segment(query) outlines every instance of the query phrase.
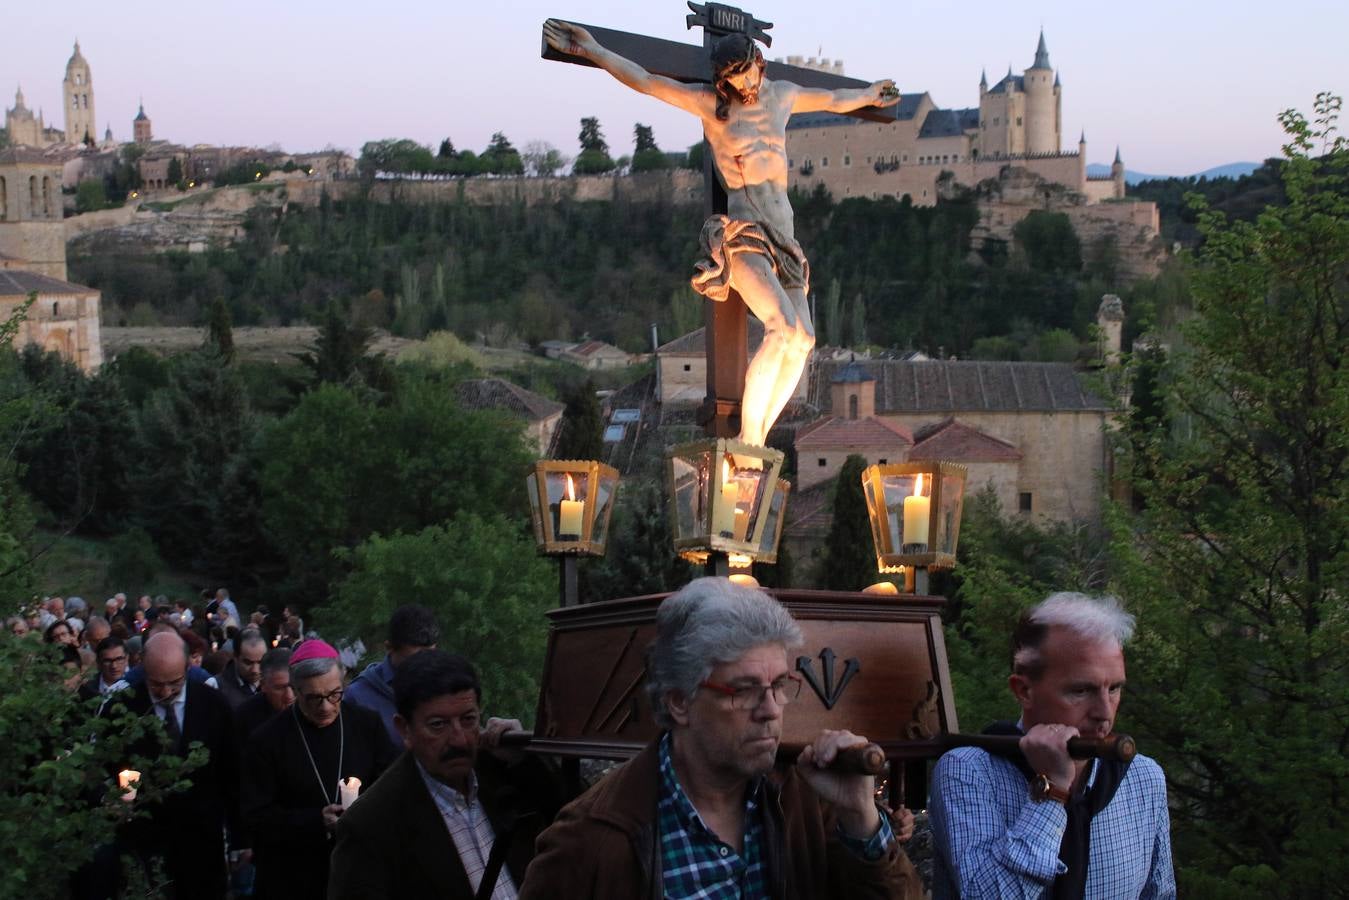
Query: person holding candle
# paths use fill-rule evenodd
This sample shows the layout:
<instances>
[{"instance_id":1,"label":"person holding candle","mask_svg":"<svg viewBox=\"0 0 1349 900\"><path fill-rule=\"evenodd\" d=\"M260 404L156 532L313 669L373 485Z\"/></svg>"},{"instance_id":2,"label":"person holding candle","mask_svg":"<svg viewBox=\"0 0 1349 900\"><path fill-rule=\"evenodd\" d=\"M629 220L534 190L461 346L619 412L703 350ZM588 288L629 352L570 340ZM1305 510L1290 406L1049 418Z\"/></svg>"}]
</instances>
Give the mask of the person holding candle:
<instances>
[{"instance_id":1,"label":"person holding candle","mask_svg":"<svg viewBox=\"0 0 1349 900\"><path fill-rule=\"evenodd\" d=\"M430 897L469 900L474 897L513 900L533 855L536 835L550 822L561 802L560 784L540 758L496 749L501 733L521 728L518 720L492 719L481 725L481 691L476 672L464 657L431 649L408 659L399 667L393 681L397 710L395 721L407 750L378 783L361 787L360 800L339 818L328 895L331 900L362 900L369 897Z\"/></svg>"},{"instance_id":2,"label":"person holding candle","mask_svg":"<svg viewBox=\"0 0 1349 900\"><path fill-rule=\"evenodd\" d=\"M371 786L396 757L377 714L357 705L344 702L343 671L337 650L322 640L312 639L299 644L290 656L290 679L296 702L258 727L249 740L243 755L240 801L243 823L250 840L256 874L254 897L287 900L321 900L327 893L332 839L343 810L340 781L352 776Z\"/></svg>"}]
</instances>

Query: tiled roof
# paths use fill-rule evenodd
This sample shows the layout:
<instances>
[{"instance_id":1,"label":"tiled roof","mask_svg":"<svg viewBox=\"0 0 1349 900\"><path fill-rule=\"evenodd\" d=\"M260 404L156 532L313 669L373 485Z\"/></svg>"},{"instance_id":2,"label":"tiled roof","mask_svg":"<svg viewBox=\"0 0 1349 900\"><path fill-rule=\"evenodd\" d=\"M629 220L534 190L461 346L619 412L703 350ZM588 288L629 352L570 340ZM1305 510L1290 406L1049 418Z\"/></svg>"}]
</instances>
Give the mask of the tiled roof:
<instances>
[{"instance_id":1,"label":"tiled roof","mask_svg":"<svg viewBox=\"0 0 1349 900\"><path fill-rule=\"evenodd\" d=\"M824 536L832 525L834 493L838 480L836 476L799 491L794 488L788 496L784 533L790 533L797 536Z\"/></svg>"},{"instance_id":2,"label":"tiled roof","mask_svg":"<svg viewBox=\"0 0 1349 900\"><path fill-rule=\"evenodd\" d=\"M867 418L852 420L839 417L829 417L800 430L794 443L797 448L865 449L892 448L913 443L913 437L906 429L872 418Z\"/></svg>"},{"instance_id":3,"label":"tiled roof","mask_svg":"<svg viewBox=\"0 0 1349 900\"><path fill-rule=\"evenodd\" d=\"M989 93L1006 93L1013 89L1024 93L1024 76L1013 75L1009 69L1009 73L993 87L990 89Z\"/></svg>"},{"instance_id":4,"label":"tiled roof","mask_svg":"<svg viewBox=\"0 0 1349 900\"><path fill-rule=\"evenodd\" d=\"M92 288L67 282L22 269L0 268L0 296L24 296L34 291L40 294L89 294L98 293Z\"/></svg>"},{"instance_id":5,"label":"tiled roof","mask_svg":"<svg viewBox=\"0 0 1349 900\"><path fill-rule=\"evenodd\" d=\"M613 356L618 355L625 357L629 355L623 350L605 342L596 340L590 340L570 348L566 352L575 355L588 357L598 354Z\"/></svg>"},{"instance_id":6,"label":"tiled roof","mask_svg":"<svg viewBox=\"0 0 1349 900\"><path fill-rule=\"evenodd\" d=\"M927 361L872 360L857 362L876 378L875 407L878 414L917 412L953 413L967 411L1108 411L1108 405L1087 388L1076 371L1066 363L975 361ZM816 377L812 379L810 401L824 414L831 412L830 382L835 368L849 363L821 361Z\"/></svg>"},{"instance_id":7,"label":"tiled roof","mask_svg":"<svg viewBox=\"0 0 1349 900\"><path fill-rule=\"evenodd\" d=\"M701 356L705 354L705 326L675 339L659 347L656 354L689 354ZM764 334L764 327L758 319L748 315L747 321L748 352L752 356L762 342Z\"/></svg>"},{"instance_id":8,"label":"tiled roof","mask_svg":"<svg viewBox=\"0 0 1349 900\"><path fill-rule=\"evenodd\" d=\"M978 108L967 108L965 109L950 109L932 110L925 119L918 136L924 138L962 135L965 131L978 128L979 114Z\"/></svg>"},{"instance_id":9,"label":"tiled roof","mask_svg":"<svg viewBox=\"0 0 1349 900\"><path fill-rule=\"evenodd\" d=\"M566 406L497 377L462 381L456 385L455 390L460 403L464 408L477 410L492 409L509 411L523 416L531 421L542 420L562 412Z\"/></svg>"},{"instance_id":10,"label":"tiled roof","mask_svg":"<svg viewBox=\"0 0 1349 900\"><path fill-rule=\"evenodd\" d=\"M908 460L950 460L956 462L1010 462L1020 460L1023 455L1014 445L959 422L952 417L922 429L915 436L917 441L908 454Z\"/></svg>"}]
</instances>

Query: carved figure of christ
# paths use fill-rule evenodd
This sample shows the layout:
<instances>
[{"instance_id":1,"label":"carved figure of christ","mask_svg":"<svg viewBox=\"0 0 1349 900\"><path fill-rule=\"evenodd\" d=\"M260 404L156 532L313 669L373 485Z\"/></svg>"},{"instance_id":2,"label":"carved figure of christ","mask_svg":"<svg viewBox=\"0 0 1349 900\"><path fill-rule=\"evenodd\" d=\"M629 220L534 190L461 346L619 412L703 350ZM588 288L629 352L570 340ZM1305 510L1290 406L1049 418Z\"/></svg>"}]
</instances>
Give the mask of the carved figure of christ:
<instances>
[{"instance_id":1,"label":"carved figure of christ","mask_svg":"<svg viewBox=\"0 0 1349 900\"><path fill-rule=\"evenodd\" d=\"M719 179L727 195L727 216L708 219L703 234L704 259L693 286L711 299L724 300L734 290L766 328L764 340L748 367L740 413L740 440L764 446L769 430L790 400L808 361L816 339L807 301L808 265L794 237L793 215L787 195L786 125L792 113L818 111L847 113L866 107L894 105L900 98L891 80L878 81L864 88L825 90L764 78L763 56L751 39L739 33L722 38L713 51L714 75L724 94L711 84L688 84L654 73L600 45L585 27L550 18L544 25L544 38L554 50L590 61L625 85L697 116L701 120Z\"/></svg>"}]
</instances>

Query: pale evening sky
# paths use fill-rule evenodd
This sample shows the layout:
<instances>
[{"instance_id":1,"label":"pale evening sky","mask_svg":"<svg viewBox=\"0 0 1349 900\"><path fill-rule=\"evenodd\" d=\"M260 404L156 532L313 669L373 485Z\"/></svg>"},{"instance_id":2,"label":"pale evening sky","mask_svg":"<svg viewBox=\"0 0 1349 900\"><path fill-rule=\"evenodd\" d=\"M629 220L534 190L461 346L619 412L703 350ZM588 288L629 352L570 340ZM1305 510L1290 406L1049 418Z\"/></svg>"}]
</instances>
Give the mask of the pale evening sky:
<instances>
[{"instance_id":1,"label":"pale evening sky","mask_svg":"<svg viewBox=\"0 0 1349 900\"><path fill-rule=\"evenodd\" d=\"M196 9L162 0L140 0L132 5L77 1L24 6L0 60L0 98L7 109L20 82L30 108L44 108L49 123L62 127L61 80L76 37L91 68L100 138L107 122L118 139L127 140L141 94L157 136L183 143L272 145L299 152L333 145L357 153L365 140L407 136L434 147L448 135L459 149L483 150L493 132L502 130L517 147L541 139L574 156L580 117L598 116L614 156L631 152L633 123L650 124L662 149L683 150L701 136L693 118L622 87L597 70L544 61L539 56L541 23L550 16L693 43L702 39L684 28L685 5L677 0L506 0L497 3L429 2L425 0L240 2ZM1091 4L1053 0L1008 3L913 0L894 2L755 0L741 7L775 24L769 58L796 55L842 58L848 75L869 80L892 76L903 93L927 90L941 107L975 106L981 67L993 84L1011 67L1018 74L1031 64L1042 24L1052 63L1062 76L1064 149L1074 150L1080 128L1087 132L1089 162L1109 163L1118 142L1129 169L1156 174L1187 174L1221 164L1277 156L1282 137L1275 116L1290 105L1308 112L1317 91L1349 92L1349 57L1342 48L1349 29L1349 5L1339 0L1287 0L1280 4L1178 0Z\"/></svg>"}]
</instances>

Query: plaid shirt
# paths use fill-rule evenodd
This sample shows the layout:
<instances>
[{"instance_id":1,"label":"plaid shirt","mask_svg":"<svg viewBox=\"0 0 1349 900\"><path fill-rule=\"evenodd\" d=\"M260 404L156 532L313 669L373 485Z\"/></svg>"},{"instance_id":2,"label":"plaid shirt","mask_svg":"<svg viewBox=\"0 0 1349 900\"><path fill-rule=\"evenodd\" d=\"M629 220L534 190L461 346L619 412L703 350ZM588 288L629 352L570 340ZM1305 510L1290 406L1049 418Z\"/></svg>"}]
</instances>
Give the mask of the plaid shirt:
<instances>
[{"instance_id":1,"label":"plaid shirt","mask_svg":"<svg viewBox=\"0 0 1349 900\"><path fill-rule=\"evenodd\" d=\"M707 827L679 784L670 753L671 738L668 732L661 739L659 750L661 781L658 806L658 823L662 863L664 896L669 900L750 900L767 896L763 855L763 834L762 805L765 791L762 777L752 785L746 796L742 853L738 853Z\"/></svg>"},{"instance_id":2,"label":"plaid shirt","mask_svg":"<svg viewBox=\"0 0 1349 900\"><path fill-rule=\"evenodd\" d=\"M1054 879L1068 869L1058 856L1067 821L1067 811L1061 803L1032 801L1026 776L1010 761L974 748L959 748L944 754L933 771L930 813L936 851L932 898L1049 898ZM1156 762L1142 755L1135 757L1111 802L1092 819L1085 900L1124 898L1175 898L1176 892L1169 839L1169 817L1164 776ZM1097 764L1093 762L1087 785L1094 783Z\"/></svg>"},{"instance_id":3,"label":"plaid shirt","mask_svg":"<svg viewBox=\"0 0 1349 900\"><path fill-rule=\"evenodd\" d=\"M658 816L664 896L668 900L757 900L768 896L763 850L763 805L767 797L764 777L757 779L746 792L743 849L739 854L707 827L680 785L672 763L670 733L662 735L659 746L660 784ZM888 816L882 811L878 832L867 840L853 839L839 830L837 836L845 847L860 857L873 860L883 855L894 836Z\"/></svg>"},{"instance_id":4,"label":"plaid shirt","mask_svg":"<svg viewBox=\"0 0 1349 900\"><path fill-rule=\"evenodd\" d=\"M454 844L474 892L478 891L495 838L494 831L479 800L476 774L471 772L469 790L466 796L430 776L418 761L417 768L434 801ZM492 900L517 900L517 890L507 869L503 867L500 871L491 896Z\"/></svg>"}]
</instances>

